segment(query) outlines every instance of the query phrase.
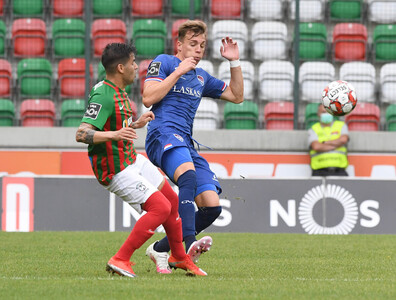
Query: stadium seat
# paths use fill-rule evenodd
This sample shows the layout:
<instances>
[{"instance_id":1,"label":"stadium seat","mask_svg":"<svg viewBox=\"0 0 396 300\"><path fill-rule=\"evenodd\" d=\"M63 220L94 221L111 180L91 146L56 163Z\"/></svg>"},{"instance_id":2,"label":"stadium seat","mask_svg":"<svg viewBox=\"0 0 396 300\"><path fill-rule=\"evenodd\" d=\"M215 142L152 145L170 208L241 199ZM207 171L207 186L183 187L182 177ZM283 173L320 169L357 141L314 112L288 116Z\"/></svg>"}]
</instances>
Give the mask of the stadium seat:
<instances>
[{"instance_id":1,"label":"stadium seat","mask_svg":"<svg viewBox=\"0 0 396 300\"><path fill-rule=\"evenodd\" d=\"M384 25L377 25L374 29L373 35L373 39L374 57L376 61L396 61L396 25L388 24L387 25L383 24Z\"/></svg>"},{"instance_id":2,"label":"stadium seat","mask_svg":"<svg viewBox=\"0 0 396 300\"><path fill-rule=\"evenodd\" d=\"M386 109L386 130L389 131L396 131L396 104L390 104Z\"/></svg>"},{"instance_id":3,"label":"stadium seat","mask_svg":"<svg viewBox=\"0 0 396 300\"><path fill-rule=\"evenodd\" d=\"M229 36L233 38L233 40L237 41L239 48L240 59L246 58L246 54L248 41L248 29L246 23L242 21L238 20L221 20L213 22L212 33L212 39L213 43L212 52L212 58L221 59L220 48L222 44L221 41L225 36Z\"/></svg>"},{"instance_id":4,"label":"stadium seat","mask_svg":"<svg viewBox=\"0 0 396 300\"><path fill-rule=\"evenodd\" d=\"M92 30L91 28L94 52L94 56L99 57L102 55L103 50L108 43L118 42L119 43L125 43L126 39L126 26L124 22L120 19L96 19L92 24Z\"/></svg>"},{"instance_id":5,"label":"stadium seat","mask_svg":"<svg viewBox=\"0 0 396 300\"><path fill-rule=\"evenodd\" d=\"M300 12L299 16L300 18L300 22L317 22L324 21L325 4L325 0L300 0ZM289 18L292 20L296 19L295 18L295 0L288 0L290 1L289 6Z\"/></svg>"},{"instance_id":6,"label":"stadium seat","mask_svg":"<svg viewBox=\"0 0 396 300\"><path fill-rule=\"evenodd\" d=\"M348 82L355 88L358 101L365 102L374 102L376 98L375 96L376 76L376 72L374 67L372 64L365 62L350 62L342 64L339 70L339 75L340 79Z\"/></svg>"},{"instance_id":7,"label":"stadium seat","mask_svg":"<svg viewBox=\"0 0 396 300\"><path fill-rule=\"evenodd\" d=\"M329 6L330 20L335 21L341 21L360 22L362 18L363 14L363 0L329 0Z\"/></svg>"},{"instance_id":8,"label":"stadium seat","mask_svg":"<svg viewBox=\"0 0 396 300\"><path fill-rule=\"evenodd\" d=\"M63 127L77 127L80 125L82 117L84 114L86 106L85 101L82 99L69 99L62 101L61 108L61 122Z\"/></svg>"},{"instance_id":9,"label":"stadium seat","mask_svg":"<svg viewBox=\"0 0 396 300\"><path fill-rule=\"evenodd\" d=\"M136 20L133 24L133 29L132 38L136 47L138 51L137 55L140 57L154 57L165 52L166 46L166 42L167 34L166 25L163 20L155 19L142 19Z\"/></svg>"},{"instance_id":10,"label":"stadium seat","mask_svg":"<svg viewBox=\"0 0 396 300\"><path fill-rule=\"evenodd\" d=\"M1 98L6 97L10 97L12 88L12 69L11 64L7 60L1 59L0 60L0 96Z\"/></svg>"},{"instance_id":11,"label":"stadium seat","mask_svg":"<svg viewBox=\"0 0 396 300\"><path fill-rule=\"evenodd\" d=\"M209 2L210 12L210 17L217 19L241 19L243 15L242 4L243 0L210 0Z\"/></svg>"},{"instance_id":12,"label":"stadium seat","mask_svg":"<svg viewBox=\"0 0 396 300\"><path fill-rule=\"evenodd\" d=\"M367 54L367 29L365 25L357 23L339 23L335 25L333 32L333 58L337 61L362 61L366 60Z\"/></svg>"},{"instance_id":13,"label":"stadium seat","mask_svg":"<svg viewBox=\"0 0 396 300\"><path fill-rule=\"evenodd\" d=\"M0 126L13 126L15 117L15 108L14 104L11 100L7 99L0 99Z\"/></svg>"},{"instance_id":14,"label":"stadium seat","mask_svg":"<svg viewBox=\"0 0 396 300\"><path fill-rule=\"evenodd\" d=\"M0 0L0 16L3 16L4 12L4 0Z\"/></svg>"},{"instance_id":15,"label":"stadium seat","mask_svg":"<svg viewBox=\"0 0 396 300\"><path fill-rule=\"evenodd\" d=\"M259 67L259 73L258 77L259 83L259 99L267 101L291 101L293 97L294 73L294 66L291 62L287 61L282 61L272 60L263 62Z\"/></svg>"},{"instance_id":16,"label":"stadium seat","mask_svg":"<svg viewBox=\"0 0 396 300\"><path fill-rule=\"evenodd\" d=\"M34 18L23 18L14 20L12 26L12 37L13 45L14 53L13 51L14 56L19 57L45 56L47 36L46 35L46 26L44 21L40 19Z\"/></svg>"},{"instance_id":17,"label":"stadium seat","mask_svg":"<svg viewBox=\"0 0 396 300\"><path fill-rule=\"evenodd\" d=\"M0 56L4 56L6 53L7 45L6 40L7 42L7 35L6 26L3 20L0 20Z\"/></svg>"},{"instance_id":18,"label":"stadium seat","mask_svg":"<svg viewBox=\"0 0 396 300\"><path fill-rule=\"evenodd\" d=\"M55 57L74 57L83 56L85 51L85 22L80 19L58 19L53 22L52 31L53 49Z\"/></svg>"},{"instance_id":19,"label":"stadium seat","mask_svg":"<svg viewBox=\"0 0 396 300\"><path fill-rule=\"evenodd\" d=\"M164 9L163 7L164 5L163 0L130 0L131 2L131 13L133 17L153 18L154 17L162 17L164 13Z\"/></svg>"},{"instance_id":20,"label":"stadium seat","mask_svg":"<svg viewBox=\"0 0 396 300\"><path fill-rule=\"evenodd\" d=\"M264 107L264 117L265 129L270 130L293 130L294 122L294 106L293 102L268 102Z\"/></svg>"},{"instance_id":21,"label":"stadium seat","mask_svg":"<svg viewBox=\"0 0 396 300\"><path fill-rule=\"evenodd\" d=\"M171 15L175 17L190 17L191 12L190 7L191 0L172 0L171 3ZM193 10L194 14L194 17L201 16L202 14L202 9L203 5L201 0L194 0L194 6Z\"/></svg>"},{"instance_id":22,"label":"stadium seat","mask_svg":"<svg viewBox=\"0 0 396 300\"><path fill-rule=\"evenodd\" d=\"M224 119L225 129L257 129L259 120L258 115L258 108L257 104L251 101L245 101L239 104L236 104L229 102L226 103L224 107Z\"/></svg>"},{"instance_id":23,"label":"stadium seat","mask_svg":"<svg viewBox=\"0 0 396 300\"><path fill-rule=\"evenodd\" d=\"M147 60L142 60L139 64L138 72L140 84L140 93L142 96L143 90L144 82L146 78L147 74L147 70L149 66L152 61L151 59L145 59Z\"/></svg>"},{"instance_id":24,"label":"stadium seat","mask_svg":"<svg viewBox=\"0 0 396 300\"><path fill-rule=\"evenodd\" d=\"M317 113L318 111L318 106L321 104L319 103L308 103L305 108L305 128L308 129L312 127L312 125L319 121L319 118Z\"/></svg>"},{"instance_id":25,"label":"stadium seat","mask_svg":"<svg viewBox=\"0 0 396 300\"><path fill-rule=\"evenodd\" d=\"M327 57L327 30L325 25L321 23L300 23L299 29L300 33L299 52L301 60L325 60Z\"/></svg>"},{"instance_id":26,"label":"stadium seat","mask_svg":"<svg viewBox=\"0 0 396 300\"><path fill-rule=\"evenodd\" d=\"M264 21L260 22L256 22L252 28L250 40L252 44L253 58L260 61L274 59L284 59L287 57L288 45L288 37L287 28L285 24L281 22L269 21Z\"/></svg>"},{"instance_id":27,"label":"stadium seat","mask_svg":"<svg viewBox=\"0 0 396 300\"><path fill-rule=\"evenodd\" d=\"M370 178L385 179L395 179L396 177L396 170L394 165L373 165L370 176Z\"/></svg>"},{"instance_id":28,"label":"stadium seat","mask_svg":"<svg viewBox=\"0 0 396 300\"><path fill-rule=\"evenodd\" d=\"M72 97L81 98L85 98L85 59L81 58L67 58L61 60L58 65L58 78L60 94L61 98L74 98ZM92 65L90 68L91 77L92 79Z\"/></svg>"},{"instance_id":29,"label":"stadium seat","mask_svg":"<svg viewBox=\"0 0 396 300\"><path fill-rule=\"evenodd\" d=\"M283 0L268 0L264 1L260 0L251 0L248 7L248 15L250 19L258 21L277 20L283 20Z\"/></svg>"},{"instance_id":30,"label":"stadium seat","mask_svg":"<svg viewBox=\"0 0 396 300\"><path fill-rule=\"evenodd\" d=\"M300 66L299 73L299 79L301 95L301 100L311 102L318 102L321 98L323 89L327 86L328 83L335 80L335 69L333 65L328 62L313 62L305 62Z\"/></svg>"},{"instance_id":31,"label":"stadium seat","mask_svg":"<svg viewBox=\"0 0 396 300\"><path fill-rule=\"evenodd\" d=\"M20 61L17 66L18 87L18 91L21 97L47 97L51 96L52 88L52 76L53 76L51 64L49 60L42 58L28 58Z\"/></svg>"},{"instance_id":32,"label":"stadium seat","mask_svg":"<svg viewBox=\"0 0 396 300\"><path fill-rule=\"evenodd\" d=\"M217 74L214 69L213 63L209 60L200 60L200 61L197 65L197 67L201 68L207 72L211 75L215 77L217 76Z\"/></svg>"},{"instance_id":33,"label":"stadium seat","mask_svg":"<svg viewBox=\"0 0 396 300\"><path fill-rule=\"evenodd\" d=\"M378 131L380 126L380 112L379 108L376 104L372 103L359 103L351 113L345 116L345 121L350 131Z\"/></svg>"},{"instance_id":34,"label":"stadium seat","mask_svg":"<svg viewBox=\"0 0 396 300\"><path fill-rule=\"evenodd\" d=\"M380 70L380 99L381 103L396 103L396 63L387 63L382 66Z\"/></svg>"},{"instance_id":35,"label":"stadium seat","mask_svg":"<svg viewBox=\"0 0 396 300\"><path fill-rule=\"evenodd\" d=\"M243 76L244 88L244 99L249 100L254 100L254 94L255 72L254 65L250 61L242 60L241 63L241 67ZM230 65L228 61L224 61L219 65L218 78L222 80L227 84L231 83L230 82L231 76L230 69Z\"/></svg>"},{"instance_id":36,"label":"stadium seat","mask_svg":"<svg viewBox=\"0 0 396 300\"><path fill-rule=\"evenodd\" d=\"M395 22L396 18L396 1L394 0L368 0L368 21L373 22L387 24L391 24Z\"/></svg>"},{"instance_id":37,"label":"stadium seat","mask_svg":"<svg viewBox=\"0 0 396 300\"><path fill-rule=\"evenodd\" d=\"M13 14L13 18L20 17L24 18L27 17L42 17L44 12L44 0L13 0L11 1L13 9L12 10Z\"/></svg>"},{"instance_id":38,"label":"stadium seat","mask_svg":"<svg viewBox=\"0 0 396 300\"><path fill-rule=\"evenodd\" d=\"M60 18L69 18L82 17L84 12L84 0L52 0L52 13L53 17Z\"/></svg>"},{"instance_id":39,"label":"stadium seat","mask_svg":"<svg viewBox=\"0 0 396 300\"><path fill-rule=\"evenodd\" d=\"M172 41L173 52L176 56L177 52L177 48L178 34L178 30L181 24L188 20L189 19L178 19L172 23L172 27L171 31Z\"/></svg>"},{"instance_id":40,"label":"stadium seat","mask_svg":"<svg viewBox=\"0 0 396 300\"><path fill-rule=\"evenodd\" d=\"M93 0L93 13L95 17L103 18L104 17L110 17L121 16L123 12L123 0Z\"/></svg>"},{"instance_id":41,"label":"stadium seat","mask_svg":"<svg viewBox=\"0 0 396 300\"><path fill-rule=\"evenodd\" d=\"M219 128L220 121L219 118L219 112L218 103L214 100L210 98L203 97L201 101L196 113L193 126L193 130L214 130Z\"/></svg>"},{"instance_id":42,"label":"stadium seat","mask_svg":"<svg viewBox=\"0 0 396 300\"><path fill-rule=\"evenodd\" d=\"M51 100L45 99L27 99L22 102L20 108L20 113L21 125L27 127L53 127L55 124L56 111L55 110L55 104Z\"/></svg>"}]
</instances>

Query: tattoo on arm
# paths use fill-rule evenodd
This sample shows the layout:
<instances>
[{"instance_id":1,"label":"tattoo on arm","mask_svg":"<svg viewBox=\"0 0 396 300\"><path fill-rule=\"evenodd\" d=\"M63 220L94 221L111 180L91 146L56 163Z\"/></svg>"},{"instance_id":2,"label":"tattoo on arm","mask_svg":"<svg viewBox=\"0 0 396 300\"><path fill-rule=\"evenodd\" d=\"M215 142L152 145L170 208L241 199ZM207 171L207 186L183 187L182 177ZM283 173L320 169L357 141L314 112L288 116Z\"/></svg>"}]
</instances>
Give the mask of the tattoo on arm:
<instances>
[{"instance_id":1,"label":"tattoo on arm","mask_svg":"<svg viewBox=\"0 0 396 300\"><path fill-rule=\"evenodd\" d=\"M96 131L94 126L90 124L84 123L82 123L78 129L76 135L76 139L78 142L82 142L90 145L94 144L93 139L95 132Z\"/></svg>"}]
</instances>

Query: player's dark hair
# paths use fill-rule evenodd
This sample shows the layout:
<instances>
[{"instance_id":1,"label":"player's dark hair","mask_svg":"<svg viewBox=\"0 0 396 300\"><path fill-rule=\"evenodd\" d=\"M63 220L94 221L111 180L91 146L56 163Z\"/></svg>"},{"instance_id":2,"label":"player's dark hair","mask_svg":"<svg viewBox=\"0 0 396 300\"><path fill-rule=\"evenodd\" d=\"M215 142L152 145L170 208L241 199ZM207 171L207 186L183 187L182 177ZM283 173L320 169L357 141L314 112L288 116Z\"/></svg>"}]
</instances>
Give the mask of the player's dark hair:
<instances>
[{"instance_id":1,"label":"player's dark hair","mask_svg":"<svg viewBox=\"0 0 396 300\"><path fill-rule=\"evenodd\" d=\"M186 36L187 32L191 31L194 32L193 37L199 36L197 35L203 34L206 36L207 31L207 27L205 23L203 21L197 20L188 20L180 25L178 32L178 37L179 41L183 41L185 36Z\"/></svg>"},{"instance_id":2,"label":"player's dark hair","mask_svg":"<svg viewBox=\"0 0 396 300\"><path fill-rule=\"evenodd\" d=\"M132 44L118 43L109 43L104 49L102 54L101 61L105 69L106 73L113 74L115 73L117 68L118 64L125 64L129 60L132 53L136 56L136 48Z\"/></svg>"}]
</instances>

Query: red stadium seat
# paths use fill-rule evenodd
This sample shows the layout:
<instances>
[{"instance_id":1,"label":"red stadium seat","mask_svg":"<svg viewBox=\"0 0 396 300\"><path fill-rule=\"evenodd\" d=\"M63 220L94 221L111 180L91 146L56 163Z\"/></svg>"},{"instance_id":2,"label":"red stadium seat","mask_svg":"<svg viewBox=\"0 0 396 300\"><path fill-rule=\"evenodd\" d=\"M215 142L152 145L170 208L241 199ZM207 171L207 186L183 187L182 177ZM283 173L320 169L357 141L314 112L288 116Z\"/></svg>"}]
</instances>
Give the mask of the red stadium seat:
<instances>
[{"instance_id":1,"label":"red stadium seat","mask_svg":"<svg viewBox=\"0 0 396 300\"><path fill-rule=\"evenodd\" d=\"M131 12L132 16L139 17L159 17L163 15L163 1L161 0L131 0Z\"/></svg>"},{"instance_id":2,"label":"red stadium seat","mask_svg":"<svg viewBox=\"0 0 396 300\"><path fill-rule=\"evenodd\" d=\"M367 54L367 28L363 24L355 23L339 23L335 25L333 33L333 53L335 61L362 61L366 60Z\"/></svg>"},{"instance_id":3,"label":"red stadium seat","mask_svg":"<svg viewBox=\"0 0 396 300\"><path fill-rule=\"evenodd\" d=\"M175 54L177 54L177 50L178 32L179 26L183 23L189 19L180 19L175 21L174 21L172 25L172 42L174 53Z\"/></svg>"},{"instance_id":4,"label":"red stadium seat","mask_svg":"<svg viewBox=\"0 0 396 300\"><path fill-rule=\"evenodd\" d=\"M94 51L94 55L97 57L101 56L103 50L108 43L116 42L120 43L124 43L126 40L126 26L124 22L120 19L98 19L93 22L92 27L92 35Z\"/></svg>"},{"instance_id":5,"label":"red stadium seat","mask_svg":"<svg viewBox=\"0 0 396 300\"><path fill-rule=\"evenodd\" d=\"M53 16L56 17L63 17L61 18L69 17L67 18L76 17L81 17L83 16L84 8L84 1L82 0L53 0L52 7L53 5Z\"/></svg>"},{"instance_id":6,"label":"red stadium seat","mask_svg":"<svg viewBox=\"0 0 396 300\"><path fill-rule=\"evenodd\" d=\"M45 56L46 39L46 26L44 21L40 19L34 18L23 18L14 20L12 27L12 37L13 43L14 55L20 57L25 56L23 57Z\"/></svg>"},{"instance_id":7,"label":"red stadium seat","mask_svg":"<svg viewBox=\"0 0 396 300\"><path fill-rule=\"evenodd\" d=\"M11 64L6 60L2 59L0 59L0 98L9 97L11 93L12 72Z\"/></svg>"},{"instance_id":8,"label":"red stadium seat","mask_svg":"<svg viewBox=\"0 0 396 300\"><path fill-rule=\"evenodd\" d=\"M378 131L380 123L380 109L376 104L372 103L358 103L354 110L349 114L345 116L345 121L350 131Z\"/></svg>"},{"instance_id":9,"label":"red stadium seat","mask_svg":"<svg viewBox=\"0 0 396 300\"><path fill-rule=\"evenodd\" d=\"M4 1L2 0L0 0L0 15L2 16L4 13Z\"/></svg>"},{"instance_id":10,"label":"red stadium seat","mask_svg":"<svg viewBox=\"0 0 396 300\"><path fill-rule=\"evenodd\" d=\"M37 127L54 127L56 113L54 104L51 100L45 99L29 99L25 100L21 103L20 110L20 114L22 126Z\"/></svg>"},{"instance_id":11,"label":"red stadium seat","mask_svg":"<svg viewBox=\"0 0 396 300\"><path fill-rule=\"evenodd\" d=\"M150 59L145 59L147 60L143 60L140 62L138 72L139 72L140 90L141 95L143 92L144 81L145 81L147 73L147 70L152 60Z\"/></svg>"},{"instance_id":12,"label":"red stadium seat","mask_svg":"<svg viewBox=\"0 0 396 300\"><path fill-rule=\"evenodd\" d=\"M265 105L264 110L264 116L265 128L269 130L293 130L294 120L294 104L291 102L270 102Z\"/></svg>"},{"instance_id":13,"label":"red stadium seat","mask_svg":"<svg viewBox=\"0 0 396 300\"><path fill-rule=\"evenodd\" d=\"M85 95L85 59L79 58L68 58L60 60L58 67L58 80L60 88L60 96L63 98L83 98ZM90 77L92 77L93 70L91 65L90 70Z\"/></svg>"},{"instance_id":14,"label":"red stadium seat","mask_svg":"<svg viewBox=\"0 0 396 300\"><path fill-rule=\"evenodd\" d=\"M211 5L210 3L211 11L211 16L212 18L221 19L241 19L242 17L242 4L243 0L211 0Z\"/></svg>"}]
</instances>

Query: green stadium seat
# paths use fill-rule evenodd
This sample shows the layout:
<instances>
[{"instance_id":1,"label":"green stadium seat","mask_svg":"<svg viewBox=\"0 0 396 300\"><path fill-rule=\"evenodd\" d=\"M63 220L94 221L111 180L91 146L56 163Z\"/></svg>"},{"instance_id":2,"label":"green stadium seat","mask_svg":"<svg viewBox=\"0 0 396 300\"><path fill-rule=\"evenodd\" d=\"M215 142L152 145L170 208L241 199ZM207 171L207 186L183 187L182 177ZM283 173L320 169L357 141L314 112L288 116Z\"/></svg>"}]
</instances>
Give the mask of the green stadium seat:
<instances>
[{"instance_id":1,"label":"green stadium seat","mask_svg":"<svg viewBox=\"0 0 396 300\"><path fill-rule=\"evenodd\" d=\"M166 46L166 42L167 32L165 23L161 20L157 19L141 19L134 22L133 29L132 38L136 47L138 50L137 56L142 57L148 57L146 58L154 57L160 54L165 52Z\"/></svg>"},{"instance_id":2,"label":"green stadium seat","mask_svg":"<svg viewBox=\"0 0 396 300\"><path fill-rule=\"evenodd\" d=\"M63 101L61 107L61 118L62 126L67 127L77 127L80 125L82 117L84 114L86 107L85 101L82 99L69 99Z\"/></svg>"},{"instance_id":3,"label":"green stadium seat","mask_svg":"<svg viewBox=\"0 0 396 300\"><path fill-rule=\"evenodd\" d=\"M330 0L329 4L330 18L333 21L357 21L361 20L363 12L363 0Z\"/></svg>"},{"instance_id":4,"label":"green stadium seat","mask_svg":"<svg viewBox=\"0 0 396 300\"><path fill-rule=\"evenodd\" d=\"M13 6L13 12L14 16L20 17L35 16L42 16L44 11L44 0L14 0L11 2Z\"/></svg>"},{"instance_id":5,"label":"green stadium seat","mask_svg":"<svg viewBox=\"0 0 396 300\"><path fill-rule=\"evenodd\" d=\"M172 0L171 3L172 8L171 9L171 14L174 16L182 16L187 17L185 16L190 16L190 5L191 1L189 0ZM202 14L202 7L201 0L194 0L194 17L195 17Z\"/></svg>"},{"instance_id":6,"label":"green stadium seat","mask_svg":"<svg viewBox=\"0 0 396 300\"><path fill-rule=\"evenodd\" d=\"M236 104L229 102L226 103L224 109L224 121L226 129L258 129L258 106L255 102L245 100L245 101L239 104Z\"/></svg>"},{"instance_id":7,"label":"green stadium seat","mask_svg":"<svg viewBox=\"0 0 396 300\"><path fill-rule=\"evenodd\" d=\"M52 31L53 49L55 56L68 57L76 57L84 55L85 47L85 22L80 19L58 19L53 22Z\"/></svg>"},{"instance_id":8,"label":"green stadium seat","mask_svg":"<svg viewBox=\"0 0 396 300\"><path fill-rule=\"evenodd\" d=\"M396 61L396 24L382 24L378 25L374 28L373 37L373 42L375 57L375 61Z\"/></svg>"},{"instance_id":9,"label":"green stadium seat","mask_svg":"<svg viewBox=\"0 0 396 300\"><path fill-rule=\"evenodd\" d=\"M389 131L396 131L396 104L392 104L388 106L386 110L386 129Z\"/></svg>"},{"instance_id":10,"label":"green stadium seat","mask_svg":"<svg viewBox=\"0 0 396 300\"><path fill-rule=\"evenodd\" d=\"M52 77L53 75L51 63L47 59L41 58L28 58L20 61L17 66L18 88L21 97L50 97L52 90Z\"/></svg>"},{"instance_id":11,"label":"green stadium seat","mask_svg":"<svg viewBox=\"0 0 396 300\"><path fill-rule=\"evenodd\" d=\"M319 103L308 103L305 109L305 128L308 129L312 127L312 125L319 121L319 118L317 114Z\"/></svg>"},{"instance_id":12,"label":"green stadium seat","mask_svg":"<svg viewBox=\"0 0 396 300\"><path fill-rule=\"evenodd\" d=\"M303 60L322 60L326 59L327 53L327 31L326 26L322 23L300 23L300 39L299 46L300 58Z\"/></svg>"},{"instance_id":13,"label":"green stadium seat","mask_svg":"<svg viewBox=\"0 0 396 300\"><path fill-rule=\"evenodd\" d=\"M104 68L101 62L99 62L98 65L97 72L98 76L97 78L97 82L99 82L105 79L106 75L105 69ZM131 94L132 89L132 85L130 85L126 87L125 91L129 94ZM136 82L136 79L135 80Z\"/></svg>"},{"instance_id":14,"label":"green stadium seat","mask_svg":"<svg viewBox=\"0 0 396 300\"><path fill-rule=\"evenodd\" d=\"M121 16L123 11L123 0L93 0L93 13L95 17L115 16Z\"/></svg>"},{"instance_id":15,"label":"green stadium seat","mask_svg":"<svg viewBox=\"0 0 396 300\"><path fill-rule=\"evenodd\" d=\"M0 20L0 56L4 56L6 53L6 26L3 20Z\"/></svg>"},{"instance_id":16,"label":"green stadium seat","mask_svg":"<svg viewBox=\"0 0 396 300\"><path fill-rule=\"evenodd\" d=\"M13 126L15 115L15 108L14 104L11 100L7 99L0 99L0 126Z\"/></svg>"}]
</instances>

